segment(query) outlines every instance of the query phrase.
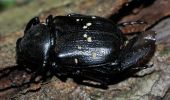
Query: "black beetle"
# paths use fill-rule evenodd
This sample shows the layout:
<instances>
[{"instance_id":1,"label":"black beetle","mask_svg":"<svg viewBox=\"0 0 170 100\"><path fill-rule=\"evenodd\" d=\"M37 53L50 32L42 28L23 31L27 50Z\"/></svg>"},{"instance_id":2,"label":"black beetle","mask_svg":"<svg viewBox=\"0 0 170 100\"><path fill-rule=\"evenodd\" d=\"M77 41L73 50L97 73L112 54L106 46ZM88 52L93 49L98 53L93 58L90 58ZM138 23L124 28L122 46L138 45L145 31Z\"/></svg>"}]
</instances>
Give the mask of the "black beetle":
<instances>
[{"instance_id":1,"label":"black beetle","mask_svg":"<svg viewBox=\"0 0 170 100\"><path fill-rule=\"evenodd\" d=\"M18 65L25 66L33 71L39 75L48 75L45 73L49 72L54 74L64 80L68 77L71 77L76 80L77 79L81 80L82 77L86 79L101 83L106 85L113 81L112 78L118 77L124 74L124 75L133 74L136 72L148 67L146 64L150 59L153 55L155 50L155 32L151 31L142 32L138 32L131 39L127 39L120 30L118 25L111 21L107 19L95 16L89 16L77 14L70 14L66 16L57 16L53 17L51 14L46 20L46 22L40 22L38 17L31 19L27 25L22 38L19 38L16 44L17 60Z\"/></svg>"}]
</instances>

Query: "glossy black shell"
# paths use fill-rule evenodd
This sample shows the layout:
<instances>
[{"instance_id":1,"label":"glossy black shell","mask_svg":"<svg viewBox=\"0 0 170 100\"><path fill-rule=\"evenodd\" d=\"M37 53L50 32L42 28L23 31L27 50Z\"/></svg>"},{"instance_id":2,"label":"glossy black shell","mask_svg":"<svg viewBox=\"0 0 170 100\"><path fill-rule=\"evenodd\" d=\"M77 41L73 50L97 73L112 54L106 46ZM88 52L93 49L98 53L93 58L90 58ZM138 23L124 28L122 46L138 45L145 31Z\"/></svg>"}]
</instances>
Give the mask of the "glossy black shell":
<instances>
[{"instance_id":1,"label":"glossy black shell","mask_svg":"<svg viewBox=\"0 0 170 100\"><path fill-rule=\"evenodd\" d=\"M124 37L121 32L113 22L104 19L99 17L93 16L58 16L53 19L56 32L56 38L54 51L55 53L55 61L57 65L64 66L69 66L76 67L76 66L80 67L84 66L97 65L115 61L118 56L120 52L121 46L123 45L124 41Z\"/></svg>"},{"instance_id":2,"label":"glossy black shell","mask_svg":"<svg viewBox=\"0 0 170 100\"><path fill-rule=\"evenodd\" d=\"M51 75L55 75L63 81L66 81L67 77L73 78L75 82L81 83L85 79L95 81L101 83L101 85L106 85L110 83L115 82L130 76L138 71L139 71L150 66L146 65L146 64L154 54L156 45L155 32L151 31L145 32L137 32L131 39L127 39L121 32L116 24L110 20L95 16L90 16L74 14L66 16L55 16L49 15L46 19L46 23L40 22L38 17L31 19L28 23L24 32L24 36L17 40L16 52L17 64L33 71L35 74L31 79L33 82L39 74L44 77L50 77ZM45 81L45 78L41 79ZM126 25L127 23L122 24Z\"/></svg>"}]
</instances>

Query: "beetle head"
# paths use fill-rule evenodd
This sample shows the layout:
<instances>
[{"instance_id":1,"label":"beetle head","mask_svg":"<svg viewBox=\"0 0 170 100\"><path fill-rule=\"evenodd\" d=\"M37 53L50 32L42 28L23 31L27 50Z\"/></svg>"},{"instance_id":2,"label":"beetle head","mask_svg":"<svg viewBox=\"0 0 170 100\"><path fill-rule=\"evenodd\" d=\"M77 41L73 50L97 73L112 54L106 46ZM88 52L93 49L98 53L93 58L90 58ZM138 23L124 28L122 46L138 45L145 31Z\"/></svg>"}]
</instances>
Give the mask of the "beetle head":
<instances>
[{"instance_id":1,"label":"beetle head","mask_svg":"<svg viewBox=\"0 0 170 100\"><path fill-rule=\"evenodd\" d=\"M23 37L18 39L17 42L16 53L17 51L17 63L20 65L24 65L32 67L37 66L45 66L48 61L50 50L54 42L54 36L53 38L51 31L50 33L50 29L47 25L40 23L35 24L37 25L33 25L29 28L26 28L25 33Z\"/></svg>"}]
</instances>

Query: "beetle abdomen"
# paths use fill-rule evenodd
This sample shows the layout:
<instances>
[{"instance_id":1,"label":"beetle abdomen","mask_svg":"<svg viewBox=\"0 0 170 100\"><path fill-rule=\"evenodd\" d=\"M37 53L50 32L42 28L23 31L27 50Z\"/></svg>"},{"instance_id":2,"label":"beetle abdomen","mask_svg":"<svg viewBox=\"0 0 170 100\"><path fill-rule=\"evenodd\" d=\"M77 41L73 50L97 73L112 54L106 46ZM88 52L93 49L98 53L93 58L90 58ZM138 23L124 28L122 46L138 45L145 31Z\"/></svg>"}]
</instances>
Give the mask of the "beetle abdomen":
<instances>
[{"instance_id":1,"label":"beetle abdomen","mask_svg":"<svg viewBox=\"0 0 170 100\"><path fill-rule=\"evenodd\" d=\"M113 33L104 32L96 31L78 31L80 32L75 32L67 34L64 35L58 38L56 42L55 53L56 51L56 62L59 64L67 66L83 66L103 64L104 63L114 61L119 53L120 40L112 34L115 34Z\"/></svg>"}]
</instances>

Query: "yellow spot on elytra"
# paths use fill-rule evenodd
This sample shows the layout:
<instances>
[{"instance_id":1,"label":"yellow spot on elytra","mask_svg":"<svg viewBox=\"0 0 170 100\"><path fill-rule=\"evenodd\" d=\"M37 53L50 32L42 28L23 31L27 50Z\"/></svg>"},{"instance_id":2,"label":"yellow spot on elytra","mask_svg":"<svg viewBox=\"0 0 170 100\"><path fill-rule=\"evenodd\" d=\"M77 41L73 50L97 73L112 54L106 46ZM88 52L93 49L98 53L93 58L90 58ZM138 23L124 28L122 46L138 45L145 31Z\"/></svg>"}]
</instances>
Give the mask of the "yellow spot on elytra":
<instances>
[{"instance_id":1,"label":"yellow spot on elytra","mask_svg":"<svg viewBox=\"0 0 170 100\"><path fill-rule=\"evenodd\" d=\"M93 24L91 23L87 23L86 26L91 26Z\"/></svg>"},{"instance_id":2,"label":"yellow spot on elytra","mask_svg":"<svg viewBox=\"0 0 170 100\"><path fill-rule=\"evenodd\" d=\"M74 60L76 64L78 63L78 59L76 57Z\"/></svg>"},{"instance_id":3,"label":"yellow spot on elytra","mask_svg":"<svg viewBox=\"0 0 170 100\"><path fill-rule=\"evenodd\" d=\"M92 19L95 19L97 17L93 16L92 15Z\"/></svg>"},{"instance_id":4,"label":"yellow spot on elytra","mask_svg":"<svg viewBox=\"0 0 170 100\"><path fill-rule=\"evenodd\" d=\"M80 46L78 46L78 49L82 49L82 47Z\"/></svg>"},{"instance_id":5,"label":"yellow spot on elytra","mask_svg":"<svg viewBox=\"0 0 170 100\"><path fill-rule=\"evenodd\" d=\"M96 52L92 52L92 58L95 59L96 59L97 53Z\"/></svg>"},{"instance_id":6,"label":"yellow spot on elytra","mask_svg":"<svg viewBox=\"0 0 170 100\"><path fill-rule=\"evenodd\" d=\"M88 37L87 40L88 42L92 42L92 38L90 37Z\"/></svg>"},{"instance_id":7,"label":"yellow spot on elytra","mask_svg":"<svg viewBox=\"0 0 170 100\"><path fill-rule=\"evenodd\" d=\"M83 26L83 29L86 29L87 27L88 26Z\"/></svg>"},{"instance_id":8,"label":"yellow spot on elytra","mask_svg":"<svg viewBox=\"0 0 170 100\"><path fill-rule=\"evenodd\" d=\"M80 21L80 19L76 19L76 21Z\"/></svg>"},{"instance_id":9,"label":"yellow spot on elytra","mask_svg":"<svg viewBox=\"0 0 170 100\"><path fill-rule=\"evenodd\" d=\"M87 34L84 34L83 37L86 38L87 38Z\"/></svg>"}]
</instances>

